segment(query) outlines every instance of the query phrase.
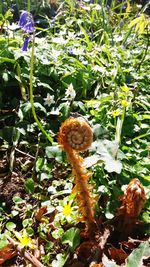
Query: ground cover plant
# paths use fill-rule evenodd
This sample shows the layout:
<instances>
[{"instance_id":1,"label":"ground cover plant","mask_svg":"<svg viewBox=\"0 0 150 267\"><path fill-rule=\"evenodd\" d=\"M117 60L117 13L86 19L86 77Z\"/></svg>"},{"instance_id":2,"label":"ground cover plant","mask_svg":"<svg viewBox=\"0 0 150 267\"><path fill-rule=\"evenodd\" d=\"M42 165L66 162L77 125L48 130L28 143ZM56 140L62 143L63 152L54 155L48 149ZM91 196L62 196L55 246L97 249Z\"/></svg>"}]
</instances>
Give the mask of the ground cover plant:
<instances>
[{"instance_id":1,"label":"ground cover plant","mask_svg":"<svg viewBox=\"0 0 150 267\"><path fill-rule=\"evenodd\" d=\"M30 1L26 4L21 1L2 1L0 7L0 146L0 266L6 266L95 267L122 266L127 267L150 266L150 246L149 242L150 226L150 143L150 98L149 94L150 80L150 65L149 32L150 24L149 9L150 5L149 1L74 1L66 0L64 1L37 1Z\"/></svg>"}]
</instances>

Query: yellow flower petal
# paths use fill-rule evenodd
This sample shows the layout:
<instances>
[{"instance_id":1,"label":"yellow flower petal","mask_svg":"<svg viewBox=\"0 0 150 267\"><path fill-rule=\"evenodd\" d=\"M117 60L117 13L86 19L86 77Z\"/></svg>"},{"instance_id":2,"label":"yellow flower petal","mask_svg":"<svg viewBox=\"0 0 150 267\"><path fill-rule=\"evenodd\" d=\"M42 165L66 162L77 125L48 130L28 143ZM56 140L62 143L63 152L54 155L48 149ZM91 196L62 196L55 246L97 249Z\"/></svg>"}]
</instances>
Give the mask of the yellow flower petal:
<instances>
[{"instance_id":1,"label":"yellow flower petal","mask_svg":"<svg viewBox=\"0 0 150 267\"><path fill-rule=\"evenodd\" d=\"M121 87L122 91L125 91L123 92L128 93L130 89L128 89L130 88L126 86L128 85L125 85Z\"/></svg>"},{"instance_id":2,"label":"yellow flower petal","mask_svg":"<svg viewBox=\"0 0 150 267\"><path fill-rule=\"evenodd\" d=\"M32 249L33 249L37 246L35 246L35 241L29 237L25 229L24 228L22 236L19 232L14 231L16 232L14 232L16 237L20 242L20 246L22 247L26 247L26 246Z\"/></svg>"},{"instance_id":3,"label":"yellow flower petal","mask_svg":"<svg viewBox=\"0 0 150 267\"><path fill-rule=\"evenodd\" d=\"M113 112L111 113L114 118L118 116L119 116L120 113L119 110L113 110L115 111L111 111Z\"/></svg>"},{"instance_id":4,"label":"yellow flower petal","mask_svg":"<svg viewBox=\"0 0 150 267\"><path fill-rule=\"evenodd\" d=\"M72 211L71 204L65 204L62 212L64 216L65 214L66 217L70 215Z\"/></svg>"},{"instance_id":5,"label":"yellow flower petal","mask_svg":"<svg viewBox=\"0 0 150 267\"><path fill-rule=\"evenodd\" d=\"M122 100L121 103L122 106L125 107L129 106L129 102L128 104L127 100Z\"/></svg>"}]
</instances>

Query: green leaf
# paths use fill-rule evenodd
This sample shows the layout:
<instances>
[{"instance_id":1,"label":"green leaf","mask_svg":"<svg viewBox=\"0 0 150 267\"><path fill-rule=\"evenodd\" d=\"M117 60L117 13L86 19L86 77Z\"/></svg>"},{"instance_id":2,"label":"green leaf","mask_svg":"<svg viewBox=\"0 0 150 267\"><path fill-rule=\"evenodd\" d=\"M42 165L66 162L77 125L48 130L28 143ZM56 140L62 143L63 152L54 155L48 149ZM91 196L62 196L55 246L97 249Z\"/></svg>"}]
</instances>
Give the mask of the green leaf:
<instances>
[{"instance_id":1,"label":"green leaf","mask_svg":"<svg viewBox=\"0 0 150 267\"><path fill-rule=\"evenodd\" d=\"M59 239L61 236L62 238L62 236L64 232L65 231L61 228L58 228L52 232L52 235L55 239Z\"/></svg>"},{"instance_id":2,"label":"green leaf","mask_svg":"<svg viewBox=\"0 0 150 267\"><path fill-rule=\"evenodd\" d=\"M16 227L16 224L12 222L8 222L6 225L6 227L9 231L13 231Z\"/></svg>"},{"instance_id":3,"label":"green leaf","mask_svg":"<svg viewBox=\"0 0 150 267\"><path fill-rule=\"evenodd\" d=\"M16 62L16 60L3 57L0 57L0 63L4 63L5 62L15 64Z\"/></svg>"},{"instance_id":4,"label":"green leaf","mask_svg":"<svg viewBox=\"0 0 150 267\"><path fill-rule=\"evenodd\" d=\"M91 162L93 161L93 165L96 164L96 160L98 162L103 161L105 165L105 169L109 172L111 173L112 172L121 173L122 167L122 162L121 164L120 160L116 159L117 153L119 156L118 151L118 143L114 141L104 140L98 140L93 143L91 150L92 150L97 153L93 157L93 159L92 160L92 155L90 160L90 157L86 159L85 163L89 161L91 160Z\"/></svg>"},{"instance_id":5,"label":"green leaf","mask_svg":"<svg viewBox=\"0 0 150 267\"><path fill-rule=\"evenodd\" d=\"M126 263L125 267L132 267L134 266L139 267L143 266L142 260L144 256L146 256L150 255L150 246L148 241L141 243L138 248L133 251L128 257L126 260Z\"/></svg>"},{"instance_id":6,"label":"green leaf","mask_svg":"<svg viewBox=\"0 0 150 267\"><path fill-rule=\"evenodd\" d=\"M44 164L45 160L44 158L38 158L36 162L36 171L39 172L42 168Z\"/></svg>"},{"instance_id":7,"label":"green leaf","mask_svg":"<svg viewBox=\"0 0 150 267\"><path fill-rule=\"evenodd\" d=\"M24 228L26 228L28 226L32 226L33 220L31 218L29 219L22 220L24 221L22 223Z\"/></svg>"},{"instance_id":8,"label":"green leaf","mask_svg":"<svg viewBox=\"0 0 150 267\"><path fill-rule=\"evenodd\" d=\"M62 156L63 156L62 152L58 145L53 145L55 146L47 146L45 152L46 152L46 156L49 158L54 159L59 162L62 162L63 158Z\"/></svg>"},{"instance_id":9,"label":"green leaf","mask_svg":"<svg viewBox=\"0 0 150 267\"><path fill-rule=\"evenodd\" d=\"M68 243L71 251L73 252L75 249L80 243L80 232L78 228L73 227L71 228L65 232L62 238L62 244Z\"/></svg>"},{"instance_id":10,"label":"green leaf","mask_svg":"<svg viewBox=\"0 0 150 267\"><path fill-rule=\"evenodd\" d=\"M17 216L19 212L19 211L14 210L13 209L11 213L13 217Z\"/></svg>"},{"instance_id":11,"label":"green leaf","mask_svg":"<svg viewBox=\"0 0 150 267\"><path fill-rule=\"evenodd\" d=\"M33 194L35 189L35 185L33 180L34 179L30 178L26 180L25 183L25 188L27 192L28 193Z\"/></svg>"},{"instance_id":12,"label":"green leaf","mask_svg":"<svg viewBox=\"0 0 150 267\"><path fill-rule=\"evenodd\" d=\"M21 198L17 196L14 196L13 198L13 202L18 205L21 204L25 203L25 201Z\"/></svg>"},{"instance_id":13,"label":"green leaf","mask_svg":"<svg viewBox=\"0 0 150 267\"><path fill-rule=\"evenodd\" d=\"M5 13L5 17L4 15L5 19L6 20L12 18L13 15L10 9Z\"/></svg>"},{"instance_id":14,"label":"green leaf","mask_svg":"<svg viewBox=\"0 0 150 267\"><path fill-rule=\"evenodd\" d=\"M63 267L68 257L66 254L59 253L56 257L56 260L53 260L52 265L52 267Z\"/></svg>"},{"instance_id":15,"label":"green leaf","mask_svg":"<svg viewBox=\"0 0 150 267\"><path fill-rule=\"evenodd\" d=\"M32 227L28 227L27 229L26 227L26 231L29 236L33 236L34 234L34 229Z\"/></svg>"},{"instance_id":16,"label":"green leaf","mask_svg":"<svg viewBox=\"0 0 150 267\"><path fill-rule=\"evenodd\" d=\"M31 103L29 102L27 103L26 103L22 105L22 109L23 113L26 113L30 111L31 109ZM46 114L46 110L40 103L36 102L34 102L34 105L35 109L38 109Z\"/></svg>"},{"instance_id":17,"label":"green leaf","mask_svg":"<svg viewBox=\"0 0 150 267\"><path fill-rule=\"evenodd\" d=\"M7 238L5 234L0 234L0 249L3 249L8 243L8 242Z\"/></svg>"},{"instance_id":18,"label":"green leaf","mask_svg":"<svg viewBox=\"0 0 150 267\"><path fill-rule=\"evenodd\" d=\"M66 101L66 102L59 105L59 107L61 114L62 120L66 120L64 119L68 118L70 110L70 106L68 101Z\"/></svg>"}]
</instances>

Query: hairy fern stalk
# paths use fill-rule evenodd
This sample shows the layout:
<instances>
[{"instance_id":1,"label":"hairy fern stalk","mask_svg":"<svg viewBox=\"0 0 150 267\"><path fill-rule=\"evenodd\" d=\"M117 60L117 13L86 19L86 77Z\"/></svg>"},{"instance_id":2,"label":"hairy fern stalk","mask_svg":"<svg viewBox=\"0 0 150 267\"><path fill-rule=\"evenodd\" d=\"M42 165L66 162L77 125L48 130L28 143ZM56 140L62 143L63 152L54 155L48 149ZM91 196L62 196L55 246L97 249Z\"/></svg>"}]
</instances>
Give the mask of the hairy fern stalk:
<instances>
[{"instance_id":1,"label":"hairy fern stalk","mask_svg":"<svg viewBox=\"0 0 150 267\"><path fill-rule=\"evenodd\" d=\"M78 206L79 220L85 223L85 234L91 234L95 226L94 211L95 201L91 194L91 187L88 182L90 175L86 169L83 165L83 158L78 153L84 151L91 146L93 138L92 130L88 124L84 119L80 118L68 118L62 125L59 132L58 137L58 142L63 150L67 153L68 159L72 166L74 177L75 175L75 186L72 192L76 193L76 197Z\"/></svg>"}]
</instances>

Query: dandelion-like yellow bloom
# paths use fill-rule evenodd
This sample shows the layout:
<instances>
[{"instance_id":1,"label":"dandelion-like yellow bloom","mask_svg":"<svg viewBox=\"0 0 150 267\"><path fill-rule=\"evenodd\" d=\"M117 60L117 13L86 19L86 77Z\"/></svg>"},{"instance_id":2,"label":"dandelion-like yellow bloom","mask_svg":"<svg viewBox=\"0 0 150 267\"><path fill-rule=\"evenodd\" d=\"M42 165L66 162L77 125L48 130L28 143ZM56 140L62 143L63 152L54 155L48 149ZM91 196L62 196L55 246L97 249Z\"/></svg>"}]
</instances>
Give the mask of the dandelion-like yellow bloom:
<instances>
[{"instance_id":1,"label":"dandelion-like yellow bloom","mask_svg":"<svg viewBox=\"0 0 150 267\"><path fill-rule=\"evenodd\" d=\"M67 217L70 216L70 215L72 211L71 204L69 203L67 204L65 204L63 208L63 212L62 210L63 215Z\"/></svg>"},{"instance_id":2,"label":"dandelion-like yellow bloom","mask_svg":"<svg viewBox=\"0 0 150 267\"><path fill-rule=\"evenodd\" d=\"M36 245L35 247L35 241L29 237L25 229L24 228L22 235L18 232L15 231L15 235L16 237L20 242L20 246L23 247L28 247L32 249L35 249Z\"/></svg>"}]
</instances>

